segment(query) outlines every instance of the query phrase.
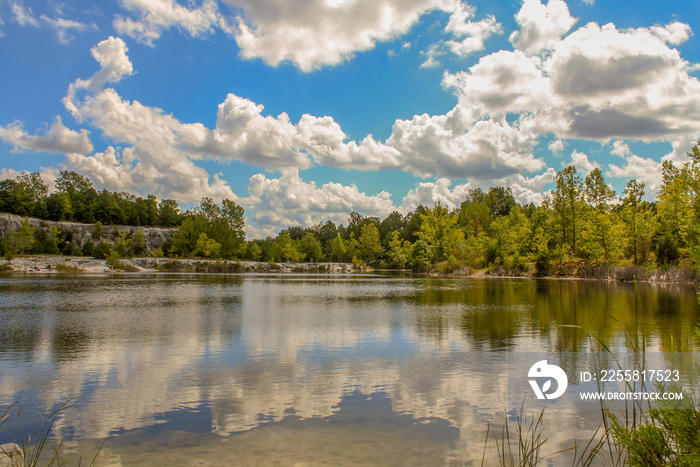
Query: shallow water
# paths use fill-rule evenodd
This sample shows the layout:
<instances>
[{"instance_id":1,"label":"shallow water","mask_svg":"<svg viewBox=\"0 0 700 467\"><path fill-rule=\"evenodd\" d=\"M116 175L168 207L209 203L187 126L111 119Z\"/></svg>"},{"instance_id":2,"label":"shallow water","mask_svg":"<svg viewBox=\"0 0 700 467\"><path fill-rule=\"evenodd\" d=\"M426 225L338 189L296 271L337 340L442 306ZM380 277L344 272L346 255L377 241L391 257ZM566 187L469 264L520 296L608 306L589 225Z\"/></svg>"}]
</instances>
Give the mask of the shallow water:
<instances>
[{"instance_id":1,"label":"shallow water","mask_svg":"<svg viewBox=\"0 0 700 467\"><path fill-rule=\"evenodd\" d=\"M590 331L609 345L615 357L624 360L635 349L646 349L647 367L678 368L684 387L697 390L697 343L692 332L700 317L695 289L681 287L641 286L638 298L632 286L599 282L412 278L384 276L118 275L111 277L66 276L56 277L9 276L0 278L0 408L20 400L23 411L0 426L0 444L39 430L43 417L68 402L75 405L59 413L51 437L63 440L66 454L90 456L106 440L97 465L420 465L492 463L498 455L494 441L485 442L487 431L500 434L504 420L516 424L523 404L529 416L545 408L544 427L548 440L543 455L573 446L573 439L588 439L600 424L600 404L577 400L578 391L592 386L579 380L580 372L592 370L593 361L607 369L615 363L610 354L600 352ZM565 395L546 404L536 399L528 383L528 368L543 358L564 368L570 381ZM672 350L686 357L671 357Z\"/></svg>"}]
</instances>

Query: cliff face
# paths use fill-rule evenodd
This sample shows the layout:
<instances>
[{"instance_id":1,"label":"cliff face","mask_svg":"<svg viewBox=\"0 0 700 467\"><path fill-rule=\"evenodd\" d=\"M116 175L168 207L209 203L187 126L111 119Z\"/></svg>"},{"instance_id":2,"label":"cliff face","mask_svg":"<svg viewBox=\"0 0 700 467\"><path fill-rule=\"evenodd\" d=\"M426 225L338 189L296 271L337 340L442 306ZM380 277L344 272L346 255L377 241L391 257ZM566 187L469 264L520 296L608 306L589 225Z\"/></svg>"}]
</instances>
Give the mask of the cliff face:
<instances>
[{"instance_id":1,"label":"cliff face","mask_svg":"<svg viewBox=\"0 0 700 467\"><path fill-rule=\"evenodd\" d=\"M96 244L104 240L113 243L124 231L129 239L137 231L143 232L148 250L152 250L162 247L165 242L173 236L178 229L172 228L143 227L133 226L102 226L102 237L97 241L93 236L96 226L92 224L85 224L70 222L57 222L31 218L27 218L31 226L44 230L48 235L53 227L64 233L70 233L73 245L80 248L89 240ZM26 218L14 214L0 213L0 235L6 236L7 232L20 230L22 221Z\"/></svg>"}]
</instances>

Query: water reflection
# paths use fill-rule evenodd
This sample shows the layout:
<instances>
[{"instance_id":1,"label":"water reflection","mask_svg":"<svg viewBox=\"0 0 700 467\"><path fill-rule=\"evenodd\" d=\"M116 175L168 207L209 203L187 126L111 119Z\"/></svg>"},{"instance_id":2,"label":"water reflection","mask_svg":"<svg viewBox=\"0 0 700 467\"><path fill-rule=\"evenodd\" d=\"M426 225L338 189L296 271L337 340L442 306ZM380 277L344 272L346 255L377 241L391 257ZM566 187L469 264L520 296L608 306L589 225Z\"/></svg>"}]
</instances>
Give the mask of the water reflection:
<instances>
[{"instance_id":1,"label":"water reflection","mask_svg":"<svg viewBox=\"0 0 700 467\"><path fill-rule=\"evenodd\" d=\"M296 452L297 462L355 463L386 450L383 466L402 453L421 463L480 460L487 423L497 429L506 412L520 405L528 390L521 371L533 362L532 352L557 357L571 375L587 368L591 339L586 330L559 325L576 325L594 332L618 351L644 344L648 350L671 350L694 351L693 327L698 321L698 307L694 292L680 288L642 287L637 301L634 288L618 284L566 281L518 281L316 276L170 276L99 278L1 278L0 287L0 405L22 400L26 407L44 413L70 398L78 404L56 422L56 436L80 442L76 449L91 447L86 440L108 438L105 460L123 465L148 464L149 455L172 456L173 463L193 457L215 464L235 452L239 460L277 462L277 454ZM598 427L598 411L564 402L552 405L558 425L564 423L581 439ZM553 430L548 433L551 452L571 446L572 431ZM0 443L11 439L13 423L0 427ZM272 440L275 450L260 448Z\"/></svg>"}]
</instances>

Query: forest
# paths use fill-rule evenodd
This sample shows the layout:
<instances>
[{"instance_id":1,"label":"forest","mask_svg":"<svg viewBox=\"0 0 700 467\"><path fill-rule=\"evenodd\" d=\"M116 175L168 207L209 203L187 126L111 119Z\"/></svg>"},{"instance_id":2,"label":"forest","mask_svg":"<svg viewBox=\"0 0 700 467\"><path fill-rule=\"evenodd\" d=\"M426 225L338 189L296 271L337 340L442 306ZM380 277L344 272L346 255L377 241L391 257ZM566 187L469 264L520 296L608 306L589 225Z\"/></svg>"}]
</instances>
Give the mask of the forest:
<instances>
[{"instance_id":1,"label":"forest","mask_svg":"<svg viewBox=\"0 0 700 467\"><path fill-rule=\"evenodd\" d=\"M93 239L78 247L74 245L68 235L55 228L49 233L31 227L25 221L20 230L0 238L0 254L7 256L22 254L63 254L101 257L150 255L158 257L185 258L190 257L278 262L351 262L357 267L364 267L444 272L496 268L508 274L563 272L570 264L592 266L636 266L650 268L677 266L700 268L700 150L697 145L688 153L689 161L679 165L665 160L662 165L662 184L654 202L644 200L645 184L631 179L619 195L609 186L599 168L585 176L571 165L556 173L556 186L541 205L517 203L510 188L471 189L459 207L450 210L439 204L418 207L408 214L393 212L383 219L350 212L347 224L337 225L330 220L313 226L289 226L274 237L246 241L244 209L230 199L218 204L206 197L196 208L183 211L176 201L96 189L88 178L75 172L61 171L52 193L38 173L26 173L0 182L0 211L40 219L95 224ZM155 251L147 251L142 234L124 235L115 239L101 238L102 225L153 226L178 229L167 243Z\"/></svg>"}]
</instances>

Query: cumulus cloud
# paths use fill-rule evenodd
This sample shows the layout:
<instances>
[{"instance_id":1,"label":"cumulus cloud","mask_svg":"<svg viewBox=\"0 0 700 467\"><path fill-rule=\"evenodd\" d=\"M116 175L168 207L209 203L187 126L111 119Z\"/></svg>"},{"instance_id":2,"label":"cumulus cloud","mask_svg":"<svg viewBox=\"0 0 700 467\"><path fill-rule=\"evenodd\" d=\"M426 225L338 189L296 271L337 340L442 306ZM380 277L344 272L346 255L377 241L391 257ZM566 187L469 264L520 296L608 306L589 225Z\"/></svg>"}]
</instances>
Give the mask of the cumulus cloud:
<instances>
[{"instance_id":1,"label":"cumulus cloud","mask_svg":"<svg viewBox=\"0 0 700 467\"><path fill-rule=\"evenodd\" d=\"M279 230L294 225L311 226L326 220L331 220L337 223L346 223L349 213L354 211L366 216L374 216L385 217L395 209L389 193L383 191L376 195L368 195L361 191L354 185L346 186L336 183L327 183L319 186L314 182L304 182L295 170L282 171L280 178L268 178L261 173L250 177L248 188L250 196L241 201L249 210L249 234L258 238L276 234Z\"/></svg>"},{"instance_id":2,"label":"cumulus cloud","mask_svg":"<svg viewBox=\"0 0 700 467\"><path fill-rule=\"evenodd\" d=\"M494 179L518 172L531 172L543 168L545 162L532 156L532 148L537 143L532 134L521 131L517 124L511 124L504 120L480 120L473 122L463 116L468 112L458 108L443 116L428 116L427 114L416 116L411 120L396 120L391 135L385 143L400 152L401 168L417 175L426 176L431 175L475 179Z\"/></svg>"},{"instance_id":3,"label":"cumulus cloud","mask_svg":"<svg viewBox=\"0 0 700 467\"><path fill-rule=\"evenodd\" d=\"M243 58L260 58L273 67L284 61L291 62L303 71L310 71L325 65L335 65L349 58L356 52L373 49L377 41L383 41L398 37L408 32L423 14L440 6L440 0L413 0L409 2L398 0L363 0L340 2L328 2L324 0L296 1L260 0L226 0L230 5L245 8L245 17L239 17L235 36Z\"/></svg>"},{"instance_id":4,"label":"cumulus cloud","mask_svg":"<svg viewBox=\"0 0 700 467\"><path fill-rule=\"evenodd\" d=\"M544 172L538 175L531 177L527 177L521 174L515 174L500 180L499 185L511 188L513 195L517 202L524 204L534 203L536 205L540 205L548 195L549 191L545 190L545 186L554 182L556 177L556 171L550 167Z\"/></svg>"},{"instance_id":5,"label":"cumulus cloud","mask_svg":"<svg viewBox=\"0 0 700 467\"><path fill-rule=\"evenodd\" d=\"M516 48L528 53L538 53L543 50L550 49L571 29L577 20L570 15L567 4L562 0L550 0L546 6L542 4L540 0L524 0L522 7L516 16L516 21L520 25L520 29L511 33L510 40Z\"/></svg>"},{"instance_id":6,"label":"cumulus cloud","mask_svg":"<svg viewBox=\"0 0 700 467\"><path fill-rule=\"evenodd\" d=\"M665 26L654 26L650 28L651 33L663 41L671 45L679 45L688 40L692 34L692 30L690 26L686 24L678 22L675 22Z\"/></svg>"},{"instance_id":7,"label":"cumulus cloud","mask_svg":"<svg viewBox=\"0 0 700 467\"><path fill-rule=\"evenodd\" d=\"M121 191L126 189L138 192L148 191L162 197L174 198L187 202L195 202L206 196L218 199L227 198L238 199L228 185L217 176L212 177L203 169L194 164L189 153L183 149L180 139L192 132L192 125L183 124L160 109L144 106L137 101L124 101L113 88L103 88L107 83L115 83L133 72L124 41L118 38L109 37L93 48L92 55L100 65L100 70L87 80L77 80L70 85L64 104L77 121L89 123L99 129L104 137L131 146L122 150L110 147L104 152L90 155L68 154L67 164L70 168L85 174L107 189Z\"/></svg>"},{"instance_id":8,"label":"cumulus cloud","mask_svg":"<svg viewBox=\"0 0 700 467\"><path fill-rule=\"evenodd\" d=\"M662 183L662 164L649 158L643 158L634 154L630 154L626 157L624 166L620 166L616 164L610 164L606 176L614 178L627 179L635 179L646 184L645 190L647 199L651 199L656 196Z\"/></svg>"},{"instance_id":9,"label":"cumulus cloud","mask_svg":"<svg viewBox=\"0 0 700 467\"><path fill-rule=\"evenodd\" d=\"M553 140L548 144L548 148L553 154L553 155L557 156L563 151L565 146L565 142L561 140Z\"/></svg>"},{"instance_id":10,"label":"cumulus cloud","mask_svg":"<svg viewBox=\"0 0 700 467\"><path fill-rule=\"evenodd\" d=\"M651 28L619 30L612 24L602 26L591 22L562 38L552 35L546 43L549 53L542 56L530 53L535 49L526 47L522 34L512 39L524 50L499 51L482 58L467 71L444 75L443 86L454 91L463 107L471 110L472 118L500 118L508 114L521 114L520 129L542 135L552 132L557 139L582 138L603 141L626 138L647 141L685 141L689 137L696 138L700 128L700 80L688 74L690 66L669 43L681 41L690 31L689 26L679 23ZM538 2L526 2L521 13L531 4L538 9L545 8ZM526 15L521 18L526 25L525 18L534 17ZM551 1L546 8L557 4Z\"/></svg>"},{"instance_id":11,"label":"cumulus cloud","mask_svg":"<svg viewBox=\"0 0 700 467\"><path fill-rule=\"evenodd\" d=\"M467 56L473 53L484 49L486 40L494 34L501 34L503 31L501 25L492 14L481 20L476 22L471 20L475 14L475 8L464 3L458 1L453 4L453 11L445 28L445 32L452 34L455 38L446 42L447 47L455 54L463 56Z\"/></svg>"},{"instance_id":12,"label":"cumulus cloud","mask_svg":"<svg viewBox=\"0 0 700 467\"><path fill-rule=\"evenodd\" d=\"M452 181L448 178L441 178L434 182L420 182L415 189L411 190L403 197L401 205L399 209L403 214L413 211L420 205L430 207L438 203L450 210L458 208L465 199L468 192L472 185L469 183L460 184L451 189Z\"/></svg>"},{"instance_id":13,"label":"cumulus cloud","mask_svg":"<svg viewBox=\"0 0 700 467\"><path fill-rule=\"evenodd\" d=\"M0 138L9 144L13 145L15 151L20 150L28 150L40 152L73 153L77 153L81 154L90 152L94 149L89 138L89 132L83 129L78 132L71 130L64 126L60 117L58 115L47 131L32 135L27 133L20 122L14 122L6 126L0 126Z\"/></svg>"},{"instance_id":14,"label":"cumulus cloud","mask_svg":"<svg viewBox=\"0 0 700 467\"><path fill-rule=\"evenodd\" d=\"M628 145L621 140L617 140L613 142L613 147L611 151L610 151L612 155L618 156L620 157L624 157L631 154L631 151Z\"/></svg>"},{"instance_id":15,"label":"cumulus cloud","mask_svg":"<svg viewBox=\"0 0 700 467\"><path fill-rule=\"evenodd\" d=\"M572 152L570 164L578 169L585 175L586 175L596 168L601 168L600 164L596 162L591 162L586 154L575 150Z\"/></svg>"},{"instance_id":16,"label":"cumulus cloud","mask_svg":"<svg viewBox=\"0 0 700 467\"><path fill-rule=\"evenodd\" d=\"M231 27L219 12L216 2L212 0L207 0L198 7L188 8L179 4L174 0L120 0L121 6L134 15L136 19L127 17L117 16L113 23L115 30L120 33L128 35L138 41L151 45L155 39L159 38L163 31L173 26L177 27L191 36L196 37L213 32L216 26L227 32L231 32Z\"/></svg>"},{"instance_id":17,"label":"cumulus cloud","mask_svg":"<svg viewBox=\"0 0 700 467\"><path fill-rule=\"evenodd\" d=\"M209 33L217 28L233 36L240 49L240 55L247 59L261 59L269 65L275 66L289 61L305 73L326 66L334 66L350 58L356 53L374 48L377 42L390 40L405 34L428 12L438 9L451 14L445 31L454 38L442 44L442 48L460 55L467 55L484 48L484 41L493 34L502 33L501 26L492 15L478 21L472 21L474 8L458 0L363 0L330 2L326 0L292 1L266 0L225 0L237 16L228 17L220 11L215 1L207 0L199 5L183 6L175 0L121 0L121 5L130 15L116 17L113 24L117 31L144 43L151 44L168 28L175 27L194 38ZM437 62L434 55L430 55L424 66L432 66Z\"/></svg>"}]
</instances>

